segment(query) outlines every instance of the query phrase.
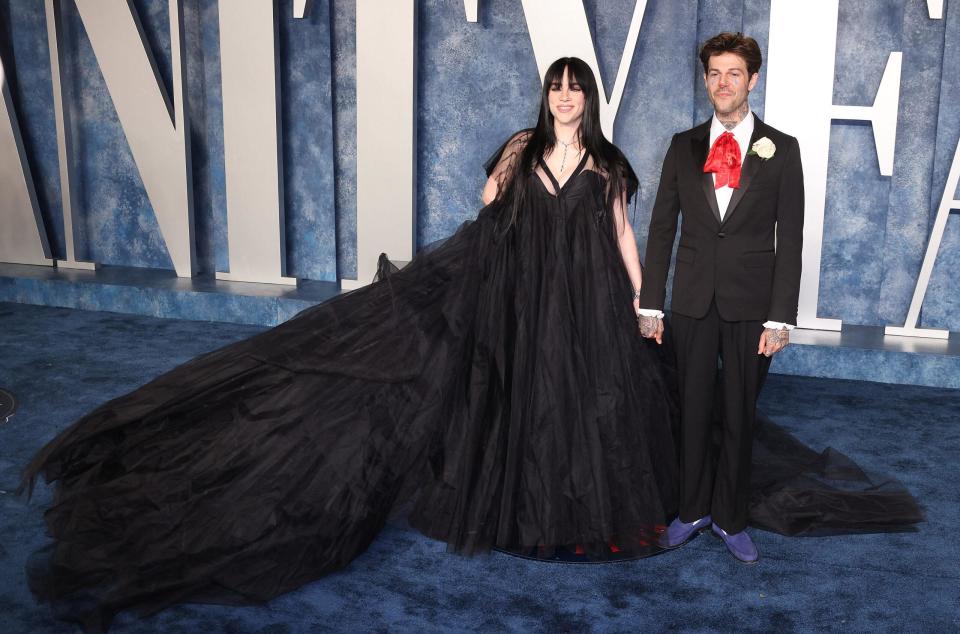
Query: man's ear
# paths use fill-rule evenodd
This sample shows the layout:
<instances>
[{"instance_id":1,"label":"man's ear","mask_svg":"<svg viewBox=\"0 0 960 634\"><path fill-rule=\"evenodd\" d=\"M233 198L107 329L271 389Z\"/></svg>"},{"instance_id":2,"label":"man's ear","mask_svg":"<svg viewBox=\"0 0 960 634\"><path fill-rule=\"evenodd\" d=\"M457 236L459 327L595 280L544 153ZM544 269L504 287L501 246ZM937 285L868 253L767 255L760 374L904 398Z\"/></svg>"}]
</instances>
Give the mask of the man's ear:
<instances>
[{"instance_id":1,"label":"man's ear","mask_svg":"<svg viewBox=\"0 0 960 634\"><path fill-rule=\"evenodd\" d=\"M757 83L759 78L759 73L754 73L750 78L748 85L748 91L752 91Z\"/></svg>"}]
</instances>

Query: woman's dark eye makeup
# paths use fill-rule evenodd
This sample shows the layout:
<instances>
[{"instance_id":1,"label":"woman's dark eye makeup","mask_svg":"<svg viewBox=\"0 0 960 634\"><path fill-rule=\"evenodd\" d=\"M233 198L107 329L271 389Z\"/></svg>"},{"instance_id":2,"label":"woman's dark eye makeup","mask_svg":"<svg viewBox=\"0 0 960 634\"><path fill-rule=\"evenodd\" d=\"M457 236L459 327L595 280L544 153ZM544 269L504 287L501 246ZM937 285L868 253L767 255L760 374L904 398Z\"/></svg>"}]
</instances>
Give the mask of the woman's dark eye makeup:
<instances>
[{"instance_id":1,"label":"woman's dark eye makeup","mask_svg":"<svg viewBox=\"0 0 960 634\"><path fill-rule=\"evenodd\" d=\"M579 83L572 83L568 85L571 91L580 91L583 89ZM558 91L562 89L562 84L554 82L550 86L550 91Z\"/></svg>"}]
</instances>

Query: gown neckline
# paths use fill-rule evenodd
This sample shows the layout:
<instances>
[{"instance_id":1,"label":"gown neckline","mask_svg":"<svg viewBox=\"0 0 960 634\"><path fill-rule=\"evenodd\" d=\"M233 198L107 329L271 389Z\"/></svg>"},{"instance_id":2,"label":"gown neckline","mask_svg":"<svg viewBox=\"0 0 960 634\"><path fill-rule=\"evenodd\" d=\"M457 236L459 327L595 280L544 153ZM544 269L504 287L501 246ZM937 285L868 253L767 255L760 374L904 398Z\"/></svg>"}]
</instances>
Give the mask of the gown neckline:
<instances>
[{"instance_id":1,"label":"gown neckline","mask_svg":"<svg viewBox=\"0 0 960 634\"><path fill-rule=\"evenodd\" d=\"M538 162L550 180L554 188L553 196L559 196L563 189L580 174L586 164L589 154L585 151L580 161L575 169L561 186L556 178L544 160L542 156L539 157Z\"/></svg>"}]
</instances>

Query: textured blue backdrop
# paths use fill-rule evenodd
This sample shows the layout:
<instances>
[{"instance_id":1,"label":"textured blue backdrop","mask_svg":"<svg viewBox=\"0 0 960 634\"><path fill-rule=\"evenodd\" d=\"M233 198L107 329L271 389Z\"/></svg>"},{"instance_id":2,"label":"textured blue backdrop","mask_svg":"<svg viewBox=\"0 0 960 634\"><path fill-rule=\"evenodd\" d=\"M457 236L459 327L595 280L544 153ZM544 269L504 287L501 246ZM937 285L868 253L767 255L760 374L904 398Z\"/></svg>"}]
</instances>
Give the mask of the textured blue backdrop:
<instances>
[{"instance_id":1,"label":"textured blue backdrop","mask_svg":"<svg viewBox=\"0 0 960 634\"><path fill-rule=\"evenodd\" d=\"M870 125L836 121L832 129L819 314L855 324L877 325L903 322L960 129L960 1L947 1L944 20L930 20L923 0L841 0L834 97L837 104L872 104L889 51L904 51L894 176L879 175ZM538 93L537 69L519 0L480 0L480 23L467 23L461 2L419 1L418 242L421 246L446 236L476 214L483 177L480 164L512 131L533 124ZM316 0L306 20L292 18L292 0L279 3L284 179L289 275L323 281L356 275L356 193L354 1ZM668 137L709 116L695 56L697 43L719 30L742 30L755 36L766 51L770 0L649 0L615 129L615 139L633 163L642 183L633 222L642 244ZM73 0L59 0L66 16L67 106L76 122L74 144L80 170L78 182L80 256L108 264L172 268L154 216ZM225 270L228 265L216 0L184 0L186 73L196 199L197 248L202 271ZM0 0L0 35L9 43L0 51L13 58L11 82L46 225L56 256L64 254L54 122L43 3L32 0ZM960 289L953 279L960 266L960 218L949 222L922 313L922 325L960 330ZM585 0L605 86L612 89L634 0ZM133 0L164 82L171 83L167 0ZM762 117L765 81L763 74L751 102Z\"/></svg>"}]
</instances>

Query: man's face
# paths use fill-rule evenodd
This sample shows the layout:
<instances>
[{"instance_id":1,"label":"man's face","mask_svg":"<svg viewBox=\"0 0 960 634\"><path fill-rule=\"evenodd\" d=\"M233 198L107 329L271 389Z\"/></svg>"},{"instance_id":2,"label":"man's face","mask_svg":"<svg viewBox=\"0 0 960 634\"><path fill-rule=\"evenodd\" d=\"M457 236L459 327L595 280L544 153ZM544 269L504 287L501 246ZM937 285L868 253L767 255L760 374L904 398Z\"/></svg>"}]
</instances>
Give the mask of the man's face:
<instances>
[{"instance_id":1,"label":"man's face","mask_svg":"<svg viewBox=\"0 0 960 634\"><path fill-rule=\"evenodd\" d=\"M707 71L704 76L705 86L710 100L719 116L728 115L736 112L746 103L749 93L754 87L758 79L758 74L748 75L747 66L745 60L736 54L727 52L709 58Z\"/></svg>"}]
</instances>

